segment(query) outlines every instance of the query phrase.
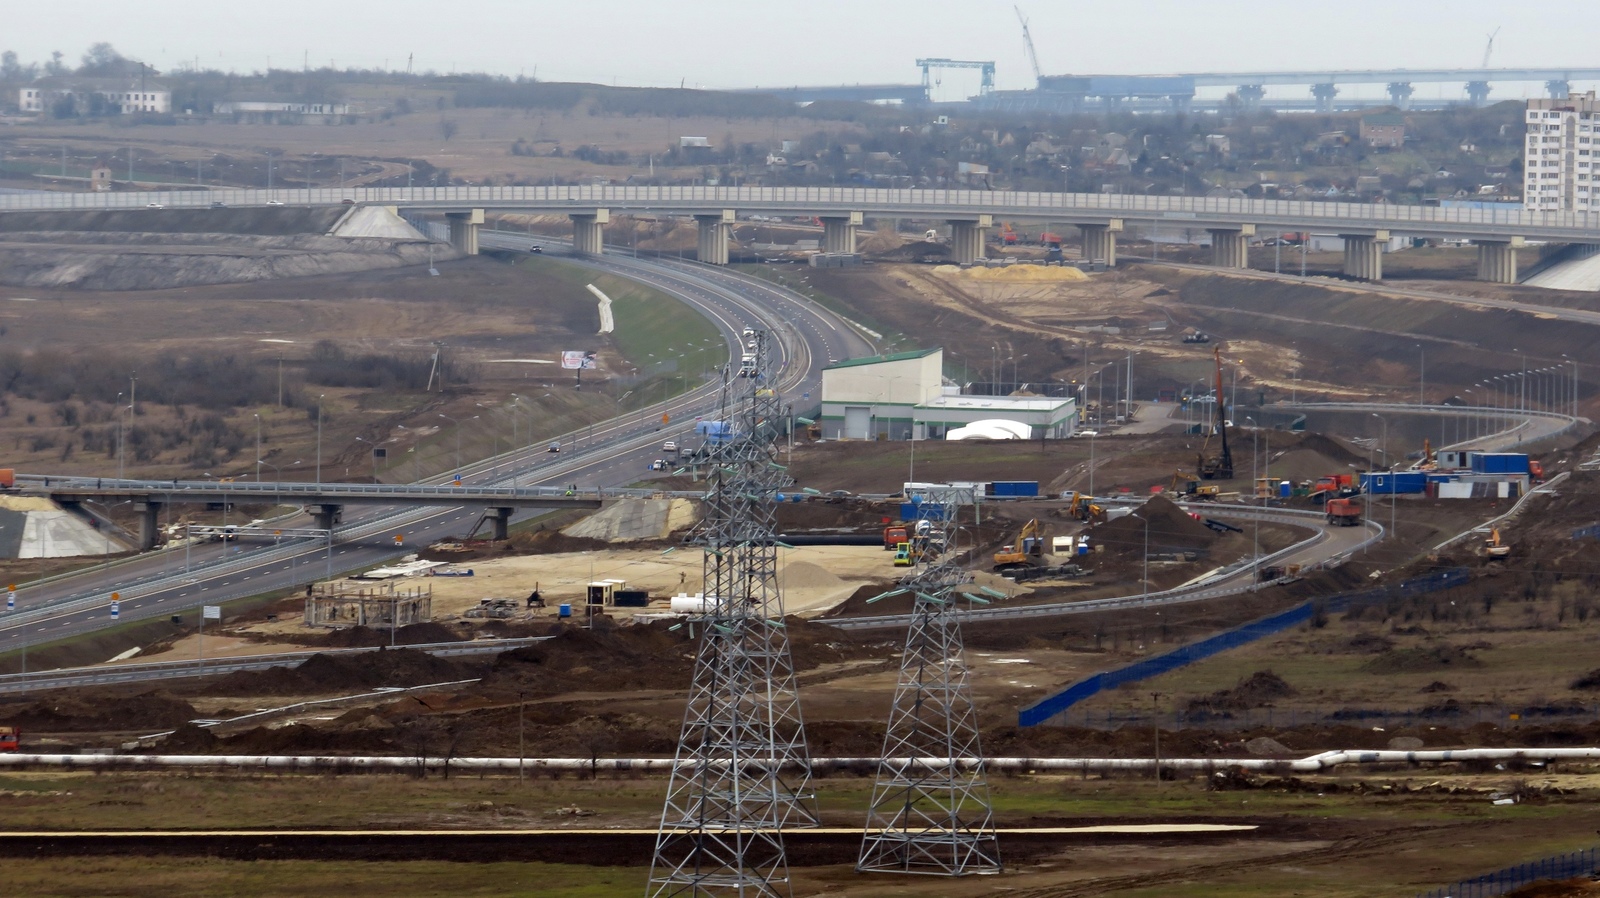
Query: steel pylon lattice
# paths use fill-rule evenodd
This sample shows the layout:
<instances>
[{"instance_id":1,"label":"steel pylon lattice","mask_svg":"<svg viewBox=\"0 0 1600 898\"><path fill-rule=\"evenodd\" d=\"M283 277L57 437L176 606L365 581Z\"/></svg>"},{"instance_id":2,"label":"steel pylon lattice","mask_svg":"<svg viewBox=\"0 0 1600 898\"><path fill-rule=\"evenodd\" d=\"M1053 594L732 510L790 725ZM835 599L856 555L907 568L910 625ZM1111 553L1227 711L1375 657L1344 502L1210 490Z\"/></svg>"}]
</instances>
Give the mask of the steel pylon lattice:
<instances>
[{"instance_id":1,"label":"steel pylon lattice","mask_svg":"<svg viewBox=\"0 0 1600 898\"><path fill-rule=\"evenodd\" d=\"M857 867L859 872L898 872L954 876L978 873L999 873L1002 868L985 770L976 709L972 697L957 608L958 602L985 600L962 588L971 576L955 562L957 507L972 500L971 491L950 489L925 492L911 540L914 568L888 596L908 591L913 597L913 612Z\"/></svg>"},{"instance_id":2,"label":"steel pylon lattice","mask_svg":"<svg viewBox=\"0 0 1600 898\"><path fill-rule=\"evenodd\" d=\"M706 612L692 624L700 630L694 675L652 862L647 896L788 896L787 864L782 834L785 828L817 825L814 797L809 793L810 761L777 578L775 494L791 482L785 468L775 463L775 441L784 413L762 374L768 367L766 334L755 334L755 376L723 379L722 420L731 426L729 433L708 432L704 455L709 469L706 513L689 538L704 549Z\"/></svg>"}]
</instances>

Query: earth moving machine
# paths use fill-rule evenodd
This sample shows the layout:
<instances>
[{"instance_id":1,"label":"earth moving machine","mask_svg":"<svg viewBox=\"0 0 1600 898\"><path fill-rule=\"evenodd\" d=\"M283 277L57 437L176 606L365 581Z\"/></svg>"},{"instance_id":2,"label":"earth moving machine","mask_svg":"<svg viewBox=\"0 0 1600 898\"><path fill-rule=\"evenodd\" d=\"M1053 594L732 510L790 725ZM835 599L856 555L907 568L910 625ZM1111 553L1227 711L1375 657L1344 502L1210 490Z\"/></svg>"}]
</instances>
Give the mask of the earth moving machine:
<instances>
[{"instance_id":1,"label":"earth moving machine","mask_svg":"<svg viewBox=\"0 0 1600 898\"><path fill-rule=\"evenodd\" d=\"M1199 479L1193 475L1180 470L1174 473L1169 490L1180 495L1204 501L1213 501L1221 494L1221 487L1216 485L1202 485Z\"/></svg>"},{"instance_id":2,"label":"earth moving machine","mask_svg":"<svg viewBox=\"0 0 1600 898\"><path fill-rule=\"evenodd\" d=\"M1234 476L1234 467L1227 436L1227 422L1226 405L1223 399L1223 385L1219 346L1213 349L1215 365L1215 379L1216 415L1214 429L1214 434L1220 438L1220 451L1217 456L1207 455L1211 438L1209 434L1198 456L1197 471L1202 479L1211 480L1229 480Z\"/></svg>"},{"instance_id":3,"label":"earth moving machine","mask_svg":"<svg viewBox=\"0 0 1600 898\"><path fill-rule=\"evenodd\" d=\"M902 541L896 546L893 562L894 566L911 566L916 558L916 553L909 541Z\"/></svg>"},{"instance_id":4,"label":"earth moving machine","mask_svg":"<svg viewBox=\"0 0 1600 898\"><path fill-rule=\"evenodd\" d=\"M1345 526L1358 526L1361 522L1361 504L1353 498L1335 498L1327 501L1325 505L1325 510L1327 521L1330 525Z\"/></svg>"},{"instance_id":5,"label":"earth moving machine","mask_svg":"<svg viewBox=\"0 0 1600 898\"><path fill-rule=\"evenodd\" d=\"M18 752L21 734L19 728L8 726L0 726L0 752Z\"/></svg>"},{"instance_id":6,"label":"earth moving machine","mask_svg":"<svg viewBox=\"0 0 1600 898\"><path fill-rule=\"evenodd\" d=\"M995 572L1022 567L1036 566L1042 563L1044 542L1037 519L1027 522L1021 529L1016 539L1012 544L1004 546L993 555Z\"/></svg>"},{"instance_id":7,"label":"earth moving machine","mask_svg":"<svg viewBox=\"0 0 1600 898\"><path fill-rule=\"evenodd\" d=\"M1092 497L1074 491L1073 497L1068 509L1068 515L1086 523L1091 523L1103 520L1105 516L1103 508L1092 501Z\"/></svg>"},{"instance_id":8,"label":"earth moving machine","mask_svg":"<svg viewBox=\"0 0 1600 898\"><path fill-rule=\"evenodd\" d=\"M1501 533L1497 526L1491 529L1490 536L1484 541L1484 551L1486 556L1491 559L1503 559L1509 555L1511 548L1509 544L1502 542Z\"/></svg>"}]
</instances>

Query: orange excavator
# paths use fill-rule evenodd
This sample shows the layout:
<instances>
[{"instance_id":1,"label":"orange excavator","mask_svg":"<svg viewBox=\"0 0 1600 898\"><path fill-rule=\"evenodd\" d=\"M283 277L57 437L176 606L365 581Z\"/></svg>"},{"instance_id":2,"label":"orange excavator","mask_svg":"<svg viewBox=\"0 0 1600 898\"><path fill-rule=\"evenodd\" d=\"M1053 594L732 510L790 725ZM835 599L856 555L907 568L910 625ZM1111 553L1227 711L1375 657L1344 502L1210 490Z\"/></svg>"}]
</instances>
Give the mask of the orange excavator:
<instances>
[{"instance_id":1,"label":"orange excavator","mask_svg":"<svg viewBox=\"0 0 1600 898\"><path fill-rule=\"evenodd\" d=\"M1197 460L1197 472L1203 480L1229 480L1234 476L1234 467L1227 436L1227 411L1224 399L1222 373L1220 358L1220 346L1214 347L1216 415L1214 431L1216 436L1220 437L1220 453L1214 457L1206 455L1212 435L1208 435Z\"/></svg>"}]
</instances>

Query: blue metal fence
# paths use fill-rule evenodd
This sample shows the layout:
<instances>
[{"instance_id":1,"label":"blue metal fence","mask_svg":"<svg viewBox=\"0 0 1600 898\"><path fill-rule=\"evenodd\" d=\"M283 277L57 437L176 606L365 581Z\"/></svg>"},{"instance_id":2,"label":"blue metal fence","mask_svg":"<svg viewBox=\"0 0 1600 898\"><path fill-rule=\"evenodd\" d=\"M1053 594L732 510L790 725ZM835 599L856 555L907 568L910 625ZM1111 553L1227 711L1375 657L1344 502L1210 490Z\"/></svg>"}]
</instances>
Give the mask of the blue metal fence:
<instances>
[{"instance_id":1,"label":"blue metal fence","mask_svg":"<svg viewBox=\"0 0 1600 898\"><path fill-rule=\"evenodd\" d=\"M1339 612L1388 600L1422 595L1466 582L1471 577L1468 568L1458 567L1403 581L1399 584L1309 601L1282 612L1241 625L1208 638L1121 668L1092 675L1019 711L1019 725L1026 727L1042 724L1076 704L1109 689L1168 673L1190 664L1278 633L1311 620L1319 608L1331 612Z\"/></svg>"},{"instance_id":2,"label":"blue metal fence","mask_svg":"<svg viewBox=\"0 0 1600 898\"><path fill-rule=\"evenodd\" d=\"M1488 898L1501 895L1527 884L1540 881L1559 881L1592 876L1596 871L1599 849L1589 848L1583 850L1544 858L1539 860L1507 867L1497 871L1454 883L1445 887L1418 894L1417 898Z\"/></svg>"}]
</instances>

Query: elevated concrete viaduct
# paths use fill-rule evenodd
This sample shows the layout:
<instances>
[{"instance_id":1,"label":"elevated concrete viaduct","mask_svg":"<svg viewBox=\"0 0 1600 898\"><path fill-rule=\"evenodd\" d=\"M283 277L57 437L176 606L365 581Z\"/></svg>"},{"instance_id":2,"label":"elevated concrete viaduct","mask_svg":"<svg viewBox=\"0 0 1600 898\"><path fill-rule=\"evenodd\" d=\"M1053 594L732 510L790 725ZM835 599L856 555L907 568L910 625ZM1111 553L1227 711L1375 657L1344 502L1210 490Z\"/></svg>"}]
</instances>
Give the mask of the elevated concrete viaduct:
<instances>
[{"instance_id":1,"label":"elevated concrete viaduct","mask_svg":"<svg viewBox=\"0 0 1600 898\"><path fill-rule=\"evenodd\" d=\"M436 506L481 505L487 507L497 538L503 539L511 514L518 508L600 508L603 495L624 495L628 491L572 491L548 488L497 488L361 484L251 483L113 481L82 479L50 484L26 483L20 485L27 495L43 495L66 507L91 502L131 501L139 513L139 549L152 549L158 541L158 523L164 507L177 504L238 505L303 505L318 529L332 529L347 504L372 504L402 506Z\"/></svg>"},{"instance_id":2,"label":"elevated concrete viaduct","mask_svg":"<svg viewBox=\"0 0 1600 898\"><path fill-rule=\"evenodd\" d=\"M1258 231L1335 233L1346 237L1344 274L1354 278L1382 278L1381 244L1389 235L1465 239L1479 245L1479 277L1507 284L1516 279L1514 249L1524 241L1600 245L1600 212L1531 212L1518 207L1460 208L1250 199L970 190L912 190L829 187L482 187L315 189L292 192L295 204L336 205L349 200L447 216L452 242L468 254L477 250L477 229L489 211L569 215L578 253L597 254L603 251L602 227L613 213L692 216L697 223L701 261L726 265L731 228L737 213L817 217L823 221L823 245L830 253L854 250L855 232L866 217L918 219L952 224L954 257L963 264L982 260L985 234L996 219L1075 225L1084 232L1085 256L1116 265L1117 235L1127 225L1173 226L1211 231L1215 264L1235 268L1248 264L1248 240ZM257 189L137 193L57 193L0 195L0 211L143 208L151 202L173 208L204 208L217 201L230 206L265 205L275 197Z\"/></svg>"}]
</instances>

